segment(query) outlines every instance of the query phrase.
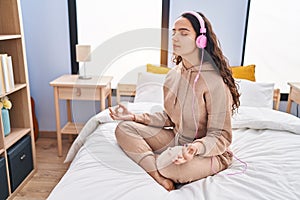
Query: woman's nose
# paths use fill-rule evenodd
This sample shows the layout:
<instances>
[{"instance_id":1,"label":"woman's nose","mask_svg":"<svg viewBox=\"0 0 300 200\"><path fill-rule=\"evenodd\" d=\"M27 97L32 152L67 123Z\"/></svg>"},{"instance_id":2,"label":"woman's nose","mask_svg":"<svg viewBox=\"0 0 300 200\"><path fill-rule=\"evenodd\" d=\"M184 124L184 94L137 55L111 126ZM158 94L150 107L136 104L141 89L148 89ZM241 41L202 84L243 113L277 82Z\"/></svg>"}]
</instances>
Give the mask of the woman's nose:
<instances>
[{"instance_id":1,"label":"woman's nose","mask_svg":"<svg viewBox=\"0 0 300 200\"><path fill-rule=\"evenodd\" d=\"M172 40L174 41L178 41L178 37L176 33L175 32L172 36Z\"/></svg>"}]
</instances>

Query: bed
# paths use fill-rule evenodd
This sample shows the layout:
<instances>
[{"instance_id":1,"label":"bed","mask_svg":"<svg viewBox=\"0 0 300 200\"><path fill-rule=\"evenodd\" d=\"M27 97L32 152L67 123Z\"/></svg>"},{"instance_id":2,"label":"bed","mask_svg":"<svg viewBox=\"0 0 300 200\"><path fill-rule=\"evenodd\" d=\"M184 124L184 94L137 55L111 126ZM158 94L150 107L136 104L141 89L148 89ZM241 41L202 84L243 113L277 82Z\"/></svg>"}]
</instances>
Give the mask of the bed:
<instances>
[{"instance_id":1,"label":"bed","mask_svg":"<svg viewBox=\"0 0 300 200\"><path fill-rule=\"evenodd\" d=\"M233 140L231 147L235 157L231 166L227 169L215 175L187 184L177 185L177 189L169 192L157 183L140 167L129 158L120 148L116 142L114 131L118 123L110 118L108 109L97 114L88 121L72 145L66 157L66 162L71 162L70 167L48 197L49 200L66 199L99 199L122 200L148 199L163 200L167 199L174 200L186 199L191 200L196 199L215 200L270 199L283 200L300 199L300 174L299 170L300 164L300 119L295 116L273 109L273 106L278 109L279 91L274 89L274 85L267 83L257 83L239 80L242 92L241 105L237 114L232 116ZM139 78L140 82L137 83L136 97L134 102L125 104L130 111L137 113L162 111L161 94L152 94L158 91L162 84L153 84L163 77L157 77L149 82L149 73ZM151 85L151 94L144 91Z\"/></svg>"}]
</instances>

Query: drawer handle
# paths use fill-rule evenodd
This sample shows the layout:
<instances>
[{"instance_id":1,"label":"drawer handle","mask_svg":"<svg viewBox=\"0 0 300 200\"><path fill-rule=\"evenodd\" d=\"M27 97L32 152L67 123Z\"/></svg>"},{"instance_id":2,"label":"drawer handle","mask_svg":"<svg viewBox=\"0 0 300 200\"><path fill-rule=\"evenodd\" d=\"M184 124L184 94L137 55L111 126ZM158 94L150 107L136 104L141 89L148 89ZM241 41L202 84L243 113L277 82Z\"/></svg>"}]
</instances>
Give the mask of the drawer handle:
<instances>
[{"instance_id":1,"label":"drawer handle","mask_svg":"<svg viewBox=\"0 0 300 200\"><path fill-rule=\"evenodd\" d=\"M22 154L24 155L20 156L20 160L24 160L26 158L26 154Z\"/></svg>"},{"instance_id":2,"label":"drawer handle","mask_svg":"<svg viewBox=\"0 0 300 200\"><path fill-rule=\"evenodd\" d=\"M80 88L76 88L76 96L81 96L81 89Z\"/></svg>"}]
</instances>

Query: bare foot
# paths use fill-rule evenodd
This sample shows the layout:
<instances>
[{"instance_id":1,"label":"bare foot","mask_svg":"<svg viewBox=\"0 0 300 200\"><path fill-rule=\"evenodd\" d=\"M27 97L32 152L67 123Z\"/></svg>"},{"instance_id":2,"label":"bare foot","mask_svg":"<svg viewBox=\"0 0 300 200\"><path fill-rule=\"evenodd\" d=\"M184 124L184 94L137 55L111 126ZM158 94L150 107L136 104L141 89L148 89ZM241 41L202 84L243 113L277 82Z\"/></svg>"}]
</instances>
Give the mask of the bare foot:
<instances>
[{"instance_id":1,"label":"bare foot","mask_svg":"<svg viewBox=\"0 0 300 200\"><path fill-rule=\"evenodd\" d=\"M164 179L161 183L159 181L159 185L160 184L167 190L170 191L175 189L175 187L173 181L169 179L165 179L164 177Z\"/></svg>"},{"instance_id":2,"label":"bare foot","mask_svg":"<svg viewBox=\"0 0 300 200\"><path fill-rule=\"evenodd\" d=\"M175 187L173 181L169 179L165 178L162 176L156 171L157 172L150 172L149 174L161 185L167 190L170 191L175 189Z\"/></svg>"}]
</instances>

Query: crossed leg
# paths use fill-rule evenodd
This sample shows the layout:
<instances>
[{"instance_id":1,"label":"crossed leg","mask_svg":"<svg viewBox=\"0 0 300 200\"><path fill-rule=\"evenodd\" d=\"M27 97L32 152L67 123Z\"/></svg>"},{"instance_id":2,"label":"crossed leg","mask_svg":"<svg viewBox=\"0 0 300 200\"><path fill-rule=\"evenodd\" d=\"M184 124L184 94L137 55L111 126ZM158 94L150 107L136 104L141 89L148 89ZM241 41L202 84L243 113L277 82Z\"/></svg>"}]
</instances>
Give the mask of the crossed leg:
<instances>
[{"instance_id":1,"label":"crossed leg","mask_svg":"<svg viewBox=\"0 0 300 200\"><path fill-rule=\"evenodd\" d=\"M169 130L145 125L131 121L124 121L119 123L116 129L115 133L117 141L119 145L128 156L137 163L153 178L162 186L169 191L174 189L174 183L169 179L161 175L157 169L156 164L156 158L154 153L161 153L169 147L174 145L174 134L172 130Z\"/></svg>"},{"instance_id":2,"label":"crossed leg","mask_svg":"<svg viewBox=\"0 0 300 200\"><path fill-rule=\"evenodd\" d=\"M175 146L166 150L158 156L157 161L157 168L160 174L169 179L170 179L176 183L187 183L204 178L208 176L212 175L225 169L231 164L232 160L232 155L226 152L222 155L211 157L206 157L196 156L188 162L181 164L175 164L171 161L182 151L182 146Z\"/></svg>"}]
</instances>

